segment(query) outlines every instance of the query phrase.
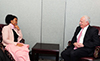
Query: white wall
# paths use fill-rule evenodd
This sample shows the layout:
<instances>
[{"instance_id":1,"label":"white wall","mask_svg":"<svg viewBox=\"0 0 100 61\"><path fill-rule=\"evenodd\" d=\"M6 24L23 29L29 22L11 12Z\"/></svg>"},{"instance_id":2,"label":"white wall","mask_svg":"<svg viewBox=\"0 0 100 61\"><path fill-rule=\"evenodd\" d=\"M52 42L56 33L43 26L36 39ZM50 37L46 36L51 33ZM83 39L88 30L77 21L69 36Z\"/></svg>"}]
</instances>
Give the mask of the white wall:
<instances>
[{"instance_id":1,"label":"white wall","mask_svg":"<svg viewBox=\"0 0 100 61\"><path fill-rule=\"evenodd\" d=\"M59 44L60 48L60 53L63 49L63 37L64 23L64 12L65 6L64 8L65 4L64 0L43 0L43 20L42 25L43 23L42 28L42 42L45 43L52 43Z\"/></svg>"}]
</instances>

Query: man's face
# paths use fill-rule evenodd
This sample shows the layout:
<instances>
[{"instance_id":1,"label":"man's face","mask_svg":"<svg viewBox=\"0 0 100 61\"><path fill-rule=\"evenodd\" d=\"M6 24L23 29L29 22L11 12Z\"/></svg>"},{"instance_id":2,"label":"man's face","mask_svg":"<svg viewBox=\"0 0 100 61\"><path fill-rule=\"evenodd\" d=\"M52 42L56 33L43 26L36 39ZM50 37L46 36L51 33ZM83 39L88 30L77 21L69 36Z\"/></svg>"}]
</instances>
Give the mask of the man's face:
<instances>
[{"instance_id":1,"label":"man's face","mask_svg":"<svg viewBox=\"0 0 100 61\"><path fill-rule=\"evenodd\" d=\"M87 26L88 25L88 21L86 21L85 17L83 17L80 19L80 23L79 23L81 28L83 28Z\"/></svg>"}]
</instances>

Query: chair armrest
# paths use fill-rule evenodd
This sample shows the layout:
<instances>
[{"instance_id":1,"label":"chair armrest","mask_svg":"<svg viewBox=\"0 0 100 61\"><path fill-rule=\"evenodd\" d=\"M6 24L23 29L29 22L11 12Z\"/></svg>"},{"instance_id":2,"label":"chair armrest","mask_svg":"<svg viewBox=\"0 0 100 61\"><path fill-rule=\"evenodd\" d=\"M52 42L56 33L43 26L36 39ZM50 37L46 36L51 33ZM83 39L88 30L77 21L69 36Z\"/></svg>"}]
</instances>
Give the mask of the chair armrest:
<instances>
[{"instance_id":1,"label":"chair armrest","mask_svg":"<svg viewBox=\"0 0 100 61\"><path fill-rule=\"evenodd\" d=\"M3 45L0 41L0 49L4 51Z\"/></svg>"},{"instance_id":2,"label":"chair armrest","mask_svg":"<svg viewBox=\"0 0 100 61\"><path fill-rule=\"evenodd\" d=\"M3 53L7 55L7 56L10 60L11 61L15 61L12 55L6 50L4 48L2 43L0 43L0 48L3 52Z\"/></svg>"},{"instance_id":3,"label":"chair armrest","mask_svg":"<svg viewBox=\"0 0 100 61\"><path fill-rule=\"evenodd\" d=\"M95 49L94 54L94 58L99 58L100 56L100 46L96 46Z\"/></svg>"},{"instance_id":4,"label":"chair armrest","mask_svg":"<svg viewBox=\"0 0 100 61\"><path fill-rule=\"evenodd\" d=\"M66 49L71 45L71 41L68 41L68 46L64 49Z\"/></svg>"},{"instance_id":5,"label":"chair armrest","mask_svg":"<svg viewBox=\"0 0 100 61\"><path fill-rule=\"evenodd\" d=\"M71 45L71 41L69 41L68 44L69 47Z\"/></svg>"},{"instance_id":6,"label":"chair armrest","mask_svg":"<svg viewBox=\"0 0 100 61\"><path fill-rule=\"evenodd\" d=\"M25 40L23 39L19 42L21 43L25 43Z\"/></svg>"},{"instance_id":7,"label":"chair armrest","mask_svg":"<svg viewBox=\"0 0 100 61\"><path fill-rule=\"evenodd\" d=\"M4 52L10 60L11 61L15 61L15 60L11 54L11 53L6 50L4 51L6 52Z\"/></svg>"},{"instance_id":8,"label":"chair armrest","mask_svg":"<svg viewBox=\"0 0 100 61\"><path fill-rule=\"evenodd\" d=\"M0 34L0 44L2 41L2 36Z\"/></svg>"}]
</instances>

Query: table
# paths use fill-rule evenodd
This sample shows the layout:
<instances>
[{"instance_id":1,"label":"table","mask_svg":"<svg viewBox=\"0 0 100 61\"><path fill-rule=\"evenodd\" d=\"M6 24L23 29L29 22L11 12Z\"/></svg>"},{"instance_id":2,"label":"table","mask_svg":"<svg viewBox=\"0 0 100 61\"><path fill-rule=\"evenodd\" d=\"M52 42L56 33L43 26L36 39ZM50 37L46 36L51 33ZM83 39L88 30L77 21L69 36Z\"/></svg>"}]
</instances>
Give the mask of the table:
<instances>
[{"instance_id":1,"label":"table","mask_svg":"<svg viewBox=\"0 0 100 61\"><path fill-rule=\"evenodd\" d=\"M35 54L37 53L40 54L38 53L43 54L51 54L56 56L56 61L60 60L59 59L59 44L55 44L45 43L37 43L33 46L32 51L32 61L34 61L35 57Z\"/></svg>"}]
</instances>

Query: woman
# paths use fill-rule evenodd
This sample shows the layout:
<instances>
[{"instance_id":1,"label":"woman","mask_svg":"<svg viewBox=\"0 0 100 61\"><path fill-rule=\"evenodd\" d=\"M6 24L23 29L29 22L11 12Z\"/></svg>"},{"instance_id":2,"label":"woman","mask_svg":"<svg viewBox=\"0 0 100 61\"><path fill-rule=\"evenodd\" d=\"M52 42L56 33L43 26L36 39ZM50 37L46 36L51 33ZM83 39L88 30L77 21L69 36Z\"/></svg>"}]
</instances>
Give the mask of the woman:
<instances>
[{"instance_id":1,"label":"woman","mask_svg":"<svg viewBox=\"0 0 100 61\"><path fill-rule=\"evenodd\" d=\"M18 18L16 16L9 14L8 14L5 19L5 21L7 25L8 26L4 26L2 30L2 34L3 40L2 42L5 47L5 49L9 51L12 55L14 57L15 61L30 61L29 56L28 52L29 53L28 47L30 46L22 43L20 43L20 42L22 38L22 34L20 29L18 25L17 24L18 19L17 21Z\"/></svg>"}]
</instances>

